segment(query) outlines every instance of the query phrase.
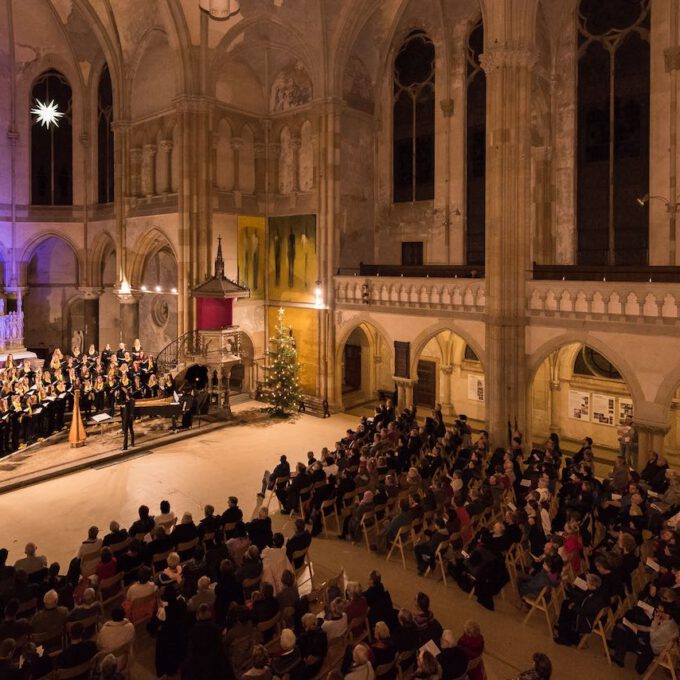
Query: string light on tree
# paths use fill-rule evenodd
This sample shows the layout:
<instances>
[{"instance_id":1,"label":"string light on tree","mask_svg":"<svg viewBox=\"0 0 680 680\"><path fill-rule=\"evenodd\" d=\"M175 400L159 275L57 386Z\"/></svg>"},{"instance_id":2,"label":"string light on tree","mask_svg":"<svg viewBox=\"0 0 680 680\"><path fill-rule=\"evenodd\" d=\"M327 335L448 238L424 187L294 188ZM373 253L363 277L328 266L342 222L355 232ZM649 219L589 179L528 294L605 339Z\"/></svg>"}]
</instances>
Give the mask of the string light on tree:
<instances>
[{"instance_id":1,"label":"string light on tree","mask_svg":"<svg viewBox=\"0 0 680 680\"><path fill-rule=\"evenodd\" d=\"M274 334L269 341L270 349L267 353L268 363L266 370L265 386L271 413L280 416L284 416L297 409L301 397L298 379L299 367L295 342L291 329L284 322L284 311L282 307L278 311L278 319Z\"/></svg>"},{"instance_id":2,"label":"string light on tree","mask_svg":"<svg viewBox=\"0 0 680 680\"><path fill-rule=\"evenodd\" d=\"M49 104L43 103L36 99L36 105L30 112L36 116L36 122L39 123L48 129L52 125L58 128L58 119L64 116L64 113L58 111L58 106L52 99Z\"/></svg>"}]
</instances>

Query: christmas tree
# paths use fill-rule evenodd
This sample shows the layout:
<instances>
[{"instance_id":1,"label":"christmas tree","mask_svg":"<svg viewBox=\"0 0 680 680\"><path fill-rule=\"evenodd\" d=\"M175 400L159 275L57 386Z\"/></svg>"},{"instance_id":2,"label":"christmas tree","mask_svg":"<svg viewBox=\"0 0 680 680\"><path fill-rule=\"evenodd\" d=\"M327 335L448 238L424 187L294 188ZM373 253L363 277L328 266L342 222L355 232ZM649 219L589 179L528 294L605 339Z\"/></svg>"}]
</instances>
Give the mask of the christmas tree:
<instances>
[{"instance_id":1,"label":"christmas tree","mask_svg":"<svg viewBox=\"0 0 680 680\"><path fill-rule=\"evenodd\" d=\"M284 311L281 307L278 312L278 320L274 334L270 339L270 349L267 353L268 363L266 370L265 388L268 396L267 401L271 404L270 411L273 415L284 416L297 408L301 398L298 380L299 365L297 359L297 352L294 339L290 328L284 324Z\"/></svg>"}]
</instances>

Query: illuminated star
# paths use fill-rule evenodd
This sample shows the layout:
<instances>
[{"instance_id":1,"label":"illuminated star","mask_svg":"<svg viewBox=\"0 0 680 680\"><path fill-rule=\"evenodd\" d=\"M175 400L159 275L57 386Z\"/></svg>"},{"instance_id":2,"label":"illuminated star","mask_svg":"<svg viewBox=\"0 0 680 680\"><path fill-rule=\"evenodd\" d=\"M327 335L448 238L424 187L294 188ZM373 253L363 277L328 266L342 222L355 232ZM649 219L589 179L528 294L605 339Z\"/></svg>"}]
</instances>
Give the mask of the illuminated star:
<instances>
[{"instance_id":1,"label":"illuminated star","mask_svg":"<svg viewBox=\"0 0 680 680\"><path fill-rule=\"evenodd\" d=\"M58 108L53 99L48 105L36 99L36 107L29 111L36 116L36 121L47 128L49 128L52 124L56 127L58 127L58 119L62 117L64 113L58 111Z\"/></svg>"}]
</instances>

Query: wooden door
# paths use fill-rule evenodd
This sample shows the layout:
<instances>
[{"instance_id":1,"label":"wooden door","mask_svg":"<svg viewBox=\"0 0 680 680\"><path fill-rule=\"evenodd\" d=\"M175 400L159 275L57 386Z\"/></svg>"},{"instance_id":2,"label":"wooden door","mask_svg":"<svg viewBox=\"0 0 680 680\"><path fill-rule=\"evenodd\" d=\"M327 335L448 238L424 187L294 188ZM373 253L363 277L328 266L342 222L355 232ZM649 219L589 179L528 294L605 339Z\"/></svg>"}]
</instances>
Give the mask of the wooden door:
<instances>
[{"instance_id":1,"label":"wooden door","mask_svg":"<svg viewBox=\"0 0 680 680\"><path fill-rule=\"evenodd\" d=\"M346 389L357 390L361 388L361 346L346 344L344 354L344 376L343 385Z\"/></svg>"},{"instance_id":2,"label":"wooden door","mask_svg":"<svg viewBox=\"0 0 680 680\"><path fill-rule=\"evenodd\" d=\"M434 409L436 397L436 362L424 360L419 360L417 368L417 375L418 381L414 387L414 403L418 406L426 406Z\"/></svg>"}]
</instances>

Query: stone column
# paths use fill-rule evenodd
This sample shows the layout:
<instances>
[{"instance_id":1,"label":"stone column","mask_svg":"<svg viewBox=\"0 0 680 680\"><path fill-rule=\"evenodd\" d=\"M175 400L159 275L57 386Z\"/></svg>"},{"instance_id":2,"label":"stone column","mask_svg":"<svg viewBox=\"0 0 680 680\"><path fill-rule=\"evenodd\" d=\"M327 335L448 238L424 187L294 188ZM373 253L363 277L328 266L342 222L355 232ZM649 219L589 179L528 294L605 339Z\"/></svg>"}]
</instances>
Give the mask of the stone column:
<instances>
[{"instance_id":1,"label":"stone column","mask_svg":"<svg viewBox=\"0 0 680 680\"><path fill-rule=\"evenodd\" d=\"M220 134L217 132L213 132L210 139L211 145L210 151L211 157L212 185L214 189L218 188L218 180L217 176L218 172L218 159L217 155L218 151L218 146L220 139Z\"/></svg>"},{"instance_id":2,"label":"stone column","mask_svg":"<svg viewBox=\"0 0 680 680\"><path fill-rule=\"evenodd\" d=\"M443 365L439 367L442 374L441 379L441 400L443 412L444 414L449 415L453 413L453 406L451 400L451 384L454 365Z\"/></svg>"},{"instance_id":3,"label":"stone column","mask_svg":"<svg viewBox=\"0 0 680 680\"><path fill-rule=\"evenodd\" d=\"M240 150L243 146L243 140L234 136L231 140L231 146L233 154L234 173L233 171L234 180L233 191L240 191Z\"/></svg>"},{"instance_id":4,"label":"stone column","mask_svg":"<svg viewBox=\"0 0 680 680\"><path fill-rule=\"evenodd\" d=\"M142 170L142 195L149 197L153 196L155 193L155 163L154 161L157 149L156 145L152 144L146 144L143 149Z\"/></svg>"},{"instance_id":5,"label":"stone column","mask_svg":"<svg viewBox=\"0 0 680 680\"><path fill-rule=\"evenodd\" d=\"M270 194L279 194L279 159L281 151L280 143L270 143L269 148L269 185L268 190Z\"/></svg>"},{"instance_id":6,"label":"stone column","mask_svg":"<svg viewBox=\"0 0 680 680\"><path fill-rule=\"evenodd\" d=\"M171 154L173 146L172 140L166 139L160 141L159 148L161 152L157 161L160 165L161 186L157 187L158 191L163 194L167 194L172 193L171 176L171 170L172 166L171 161Z\"/></svg>"},{"instance_id":7,"label":"stone column","mask_svg":"<svg viewBox=\"0 0 680 680\"><path fill-rule=\"evenodd\" d=\"M293 174L293 183L292 192L295 193L300 191L300 156L301 140L298 136L291 139Z\"/></svg>"},{"instance_id":8,"label":"stone column","mask_svg":"<svg viewBox=\"0 0 680 680\"><path fill-rule=\"evenodd\" d=\"M137 197L142 195L142 182L141 178L142 172L142 158L143 152L140 147L134 147L130 149L130 195Z\"/></svg>"},{"instance_id":9,"label":"stone column","mask_svg":"<svg viewBox=\"0 0 680 680\"><path fill-rule=\"evenodd\" d=\"M135 294L119 294L120 308L120 342L125 342L127 346L131 346L135 339L139 337L140 331L139 308L139 296Z\"/></svg>"},{"instance_id":10,"label":"stone column","mask_svg":"<svg viewBox=\"0 0 680 680\"><path fill-rule=\"evenodd\" d=\"M263 194L266 190L266 145L261 142L254 143L255 173L255 192L258 194Z\"/></svg>"},{"instance_id":11,"label":"stone column","mask_svg":"<svg viewBox=\"0 0 680 680\"><path fill-rule=\"evenodd\" d=\"M413 390L416 380L393 376L395 382L397 387L398 397L398 405L400 410L413 408Z\"/></svg>"},{"instance_id":12,"label":"stone column","mask_svg":"<svg viewBox=\"0 0 680 680\"><path fill-rule=\"evenodd\" d=\"M487 77L486 224L486 275L487 417L492 446L504 445L507 435L507 422L517 418L520 429L525 430L527 408L525 335L526 277L530 267L531 177L531 151L530 140L532 69L535 59L535 29L538 0L483 0L488 20L485 25L485 51L480 58Z\"/></svg>"},{"instance_id":13,"label":"stone column","mask_svg":"<svg viewBox=\"0 0 680 680\"><path fill-rule=\"evenodd\" d=\"M635 467L638 472L642 471L648 461L649 453L653 451L659 454L663 454L665 436L670 429L668 424L641 422L634 421L634 426L638 437L637 456L635 463Z\"/></svg>"},{"instance_id":14,"label":"stone column","mask_svg":"<svg viewBox=\"0 0 680 680\"><path fill-rule=\"evenodd\" d=\"M84 315L84 343L83 352L86 352L90 344L94 344L98 349L99 345L99 299L103 291L101 288L93 287L79 287L78 291L83 301Z\"/></svg>"}]
</instances>

